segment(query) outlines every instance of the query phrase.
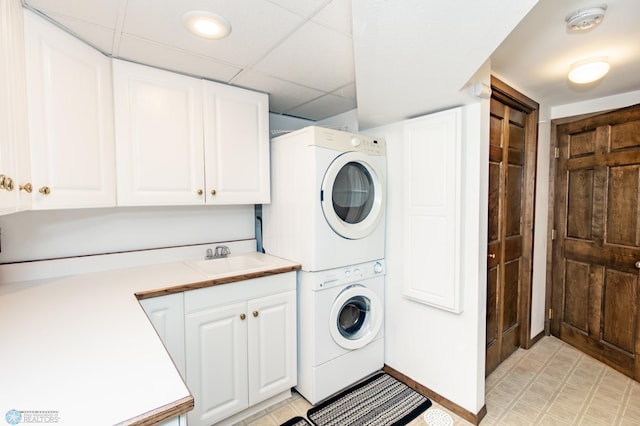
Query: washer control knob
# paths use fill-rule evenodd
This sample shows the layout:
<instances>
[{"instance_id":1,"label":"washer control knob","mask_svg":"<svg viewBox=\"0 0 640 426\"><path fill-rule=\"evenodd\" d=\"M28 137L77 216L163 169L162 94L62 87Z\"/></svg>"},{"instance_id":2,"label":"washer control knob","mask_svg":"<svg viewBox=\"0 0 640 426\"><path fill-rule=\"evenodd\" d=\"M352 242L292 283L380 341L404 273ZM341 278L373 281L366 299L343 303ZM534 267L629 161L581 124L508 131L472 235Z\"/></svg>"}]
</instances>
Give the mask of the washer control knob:
<instances>
[{"instance_id":1,"label":"washer control knob","mask_svg":"<svg viewBox=\"0 0 640 426\"><path fill-rule=\"evenodd\" d=\"M376 262L374 265L374 272L377 274L381 273L383 268L380 262Z\"/></svg>"},{"instance_id":2,"label":"washer control knob","mask_svg":"<svg viewBox=\"0 0 640 426\"><path fill-rule=\"evenodd\" d=\"M351 145L355 147L357 147L361 144L361 140L358 138L357 137L353 137L351 140Z\"/></svg>"},{"instance_id":3,"label":"washer control knob","mask_svg":"<svg viewBox=\"0 0 640 426\"><path fill-rule=\"evenodd\" d=\"M361 269L356 268L354 271L354 275L356 276L360 276L362 274L360 270Z\"/></svg>"},{"instance_id":4,"label":"washer control knob","mask_svg":"<svg viewBox=\"0 0 640 426\"><path fill-rule=\"evenodd\" d=\"M345 277L349 278L351 275L351 271L349 270L345 270L344 274L345 276Z\"/></svg>"}]
</instances>

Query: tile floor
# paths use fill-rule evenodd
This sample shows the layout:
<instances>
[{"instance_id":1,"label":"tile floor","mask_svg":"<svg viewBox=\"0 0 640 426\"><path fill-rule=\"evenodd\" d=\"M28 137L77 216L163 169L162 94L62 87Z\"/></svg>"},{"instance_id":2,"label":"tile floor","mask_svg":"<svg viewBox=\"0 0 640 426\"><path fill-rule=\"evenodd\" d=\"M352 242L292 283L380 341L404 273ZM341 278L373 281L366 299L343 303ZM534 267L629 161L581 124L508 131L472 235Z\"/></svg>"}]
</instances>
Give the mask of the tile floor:
<instances>
[{"instance_id":1,"label":"tile floor","mask_svg":"<svg viewBox=\"0 0 640 426\"><path fill-rule=\"evenodd\" d=\"M481 426L503 425L507 426L544 425L586 425L590 426L611 425L629 426L640 425L640 383L636 382L553 337L545 337L528 350L518 350L498 367L486 380L486 398L487 414L481 422ZM276 426L295 416L303 416L311 405L295 392L291 398L238 424L245 426ZM456 426L471 424L438 405L434 403L431 409L438 408L452 415ZM427 426L422 415L411 422L410 426Z\"/></svg>"}]
</instances>

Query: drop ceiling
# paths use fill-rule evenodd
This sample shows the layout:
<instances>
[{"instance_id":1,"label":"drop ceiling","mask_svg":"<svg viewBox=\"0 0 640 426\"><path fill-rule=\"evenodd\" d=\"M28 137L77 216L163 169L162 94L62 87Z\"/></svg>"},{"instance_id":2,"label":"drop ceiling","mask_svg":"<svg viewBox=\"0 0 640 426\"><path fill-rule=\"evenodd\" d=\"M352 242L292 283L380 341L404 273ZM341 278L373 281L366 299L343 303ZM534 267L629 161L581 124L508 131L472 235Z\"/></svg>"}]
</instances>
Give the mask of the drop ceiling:
<instances>
[{"instance_id":1,"label":"drop ceiling","mask_svg":"<svg viewBox=\"0 0 640 426\"><path fill-rule=\"evenodd\" d=\"M542 104L558 105L640 89L640 26L636 22L640 14L640 0L608 0L605 18L600 25L583 34L568 33L563 19L576 9L603 3L584 0L453 0L442 2L429 2L422 0L240 0L23 0L26 7L34 9L108 55L268 93L272 112L317 121L357 108L361 129L474 101L466 87L476 72L490 64L492 72ZM230 36L220 41L197 38L182 25L182 14L200 8L226 17L233 27ZM566 77L569 66L579 58L604 51L611 59L612 71L601 82L582 87L569 84Z\"/></svg>"}]
</instances>

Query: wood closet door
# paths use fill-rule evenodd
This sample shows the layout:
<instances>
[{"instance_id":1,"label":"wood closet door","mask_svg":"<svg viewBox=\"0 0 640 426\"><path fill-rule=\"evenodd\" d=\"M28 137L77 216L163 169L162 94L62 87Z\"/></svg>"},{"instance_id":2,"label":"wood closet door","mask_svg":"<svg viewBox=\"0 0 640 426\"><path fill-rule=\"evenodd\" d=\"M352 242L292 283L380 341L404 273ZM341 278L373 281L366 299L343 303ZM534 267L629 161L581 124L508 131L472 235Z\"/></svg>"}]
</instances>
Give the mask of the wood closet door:
<instances>
[{"instance_id":1,"label":"wood closet door","mask_svg":"<svg viewBox=\"0 0 640 426\"><path fill-rule=\"evenodd\" d=\"M522 215L524 198L523 193L525 146L525 114L521 111L511 108L495 99L491 99L489 174L489 189L487 291L486 376L491 372L520 346L520 317L519 310L521 294L523 243Z\"/></svg>"},{"instance_id":2,"label":"wood closet door","mask_svg":"<svg viewBox=\"0 0 640 426\"><path fill-rule=\"evenodd\" d=\"M640 322L638 312L639 293L638 272L640 257L640 219L639 215L640 171L640 105L558 126L558 143L559 153L557 181L556 226L556 240L554 244L552 310L551 332L563 340L636 380L640 379Z\"/></svg>"}]
</instances>

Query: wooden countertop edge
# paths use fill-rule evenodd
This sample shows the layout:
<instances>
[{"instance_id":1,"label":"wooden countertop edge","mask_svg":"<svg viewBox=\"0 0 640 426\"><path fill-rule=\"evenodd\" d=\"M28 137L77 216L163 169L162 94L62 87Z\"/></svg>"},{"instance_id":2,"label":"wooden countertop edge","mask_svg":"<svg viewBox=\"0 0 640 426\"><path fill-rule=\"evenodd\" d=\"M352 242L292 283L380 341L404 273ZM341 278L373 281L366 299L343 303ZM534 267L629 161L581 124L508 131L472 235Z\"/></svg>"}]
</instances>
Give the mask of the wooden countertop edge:
<instances>
[{"instance_id":1,"label":"wooden countertop edge","mask_svg":"<svg viewBox=\"0 0 640 426\"><path fill-rule=\"evenodd\" d=\"M156 425L162 422L176 417L186 413L194 408L194 399L192 395L190 395L181 399L130 419L117 424L114 426L149 426Z\"/></svg>"},{"instance_id":2,"label":"wooden countertop edge","mask_svg":"<svg viewBox=\"0 0 640 426\"><path fill-rule=\"evenodd\" d=\"M250 279L263 277L277 274L295 271L302 269L300 264L277 268L261 271L224 277L216 279L169 287L151 290L136 292L135 295L139 300L192 290L241 281Z\"/></svg>"}]
</instances>

